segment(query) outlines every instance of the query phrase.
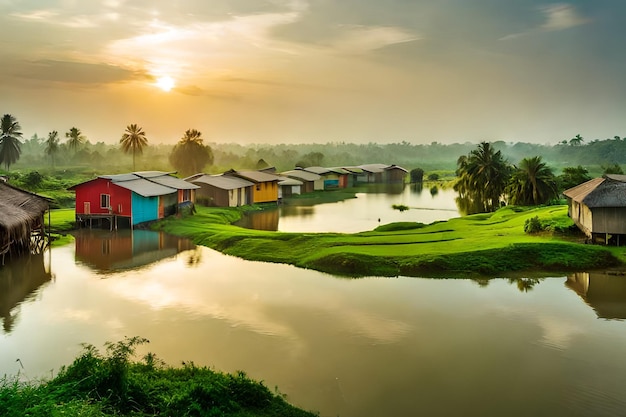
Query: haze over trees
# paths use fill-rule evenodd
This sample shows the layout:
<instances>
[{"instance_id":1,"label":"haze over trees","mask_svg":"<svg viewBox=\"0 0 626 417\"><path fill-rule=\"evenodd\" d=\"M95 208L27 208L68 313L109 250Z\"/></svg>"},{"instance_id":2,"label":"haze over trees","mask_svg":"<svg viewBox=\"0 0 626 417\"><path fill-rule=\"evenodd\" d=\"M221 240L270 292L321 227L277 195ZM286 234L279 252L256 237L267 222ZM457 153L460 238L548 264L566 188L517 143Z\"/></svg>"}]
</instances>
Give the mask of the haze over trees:
<instances>
[{"instance_id":1,"label":"haze over trees","mask_svg":"<svg viewBox=\"0 0 626 417\"><path fill-rule=\"evenodd\" d=\"M146 137L146 134L141 127L136 124L131 124L126 127L126 132L121 136L120 142L122 149L126 153L132 153L133 159L133 171L135 171L136 163L136 154L142 154L144 149L147 145L148 141Z\"/></svg>"},{"instance_id":2,"label":"haze over trees","mask_svg":"<svg viewBox=\"0 0 626 417\"><path fill-rule=\"evenodd\" d=\"M55 164L55 155L58 154L60 141L57 130L49 132L47 140L45 142L46 146L44 151L46 155L48 155L51 159L51 163L54 168Z\"/></svg>"},{"instance_id":3,"label":"haze over trees","mask_svg":"<svg viewBox=\"0 0 626 417\"><path fill-rule=\"evenodd\" d=\"M183 176L187 176L202 172L205 166L213 163L214 158L212 150L209 146L203 144L203 140L199 131L195 129L188 129L178 143L174 147L169 157L170 164Z\"/></svg>"},{"instance_id":4,"label":"haze over trees","mask_svg":"<svg viewBox=\"0 0 626 417\"><path fill-rule=\"evenodd\" d=\"M9 114L5 114L0 121L0 164L3 163L8 171L11 165L15 163L20 158L21 150L21 142L20 140L22 136L21 127L19 123L15 117Z\"/></svg>"},{"instance_id":5,"label":"haze over trees","mask_svg":"<svg viewBox=\"0 0 626 417\"><path fill-rule=\"evenodd\" d=\"M80 146L86 142L86 137L82 134L81 130L73 126L65 135L68 139L67 144L70 149L76 153Z\"/></svg>"}]
</instances>

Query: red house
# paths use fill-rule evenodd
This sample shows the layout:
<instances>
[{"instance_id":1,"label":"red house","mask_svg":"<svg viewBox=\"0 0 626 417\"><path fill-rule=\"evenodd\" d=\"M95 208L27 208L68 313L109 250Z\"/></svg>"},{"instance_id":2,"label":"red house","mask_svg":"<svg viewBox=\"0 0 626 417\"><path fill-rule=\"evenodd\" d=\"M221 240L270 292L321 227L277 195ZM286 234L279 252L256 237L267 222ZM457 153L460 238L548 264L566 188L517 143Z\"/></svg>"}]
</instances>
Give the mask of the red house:
<instances>
[{"instance_id":1,"label":"red house","mask_svg":"<svg viewBox=\"0 0 626 417\"><path fill-rule=\"evenodd\" d=\"M89 181L74 186L68 189L76 192L76 220L79 225L87 223L91 226L94 221L101 225L106 221L110 228L125 227L131 228L138 224L159 219L178 212L183 207L192 205L195 201L195 190L198 186L173 176L169 173L157 171L146 171L115 175L104 175Z\"/></svg>"}]
</instances>

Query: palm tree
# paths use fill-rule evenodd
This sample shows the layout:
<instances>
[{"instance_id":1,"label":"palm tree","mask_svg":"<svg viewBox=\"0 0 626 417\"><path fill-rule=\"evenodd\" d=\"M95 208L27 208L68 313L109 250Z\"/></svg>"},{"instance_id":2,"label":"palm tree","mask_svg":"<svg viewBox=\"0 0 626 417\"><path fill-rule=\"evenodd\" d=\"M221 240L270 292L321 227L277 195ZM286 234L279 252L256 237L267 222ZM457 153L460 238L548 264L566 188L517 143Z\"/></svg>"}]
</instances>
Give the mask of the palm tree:
<instances>
[{"instance_id":1,"label":"palm tree","mask_svg":"<svg viewBox=\"0 0 626 417\"><path fill-rule=\"evenodd\" d=\"M556 197L558 193L557 180L551 169L543 162L541 156L536 156L531 158L525 158L520 162L519 166L514 173L510 184L507 190L512 204L519 205L535 205L544 204Z\"/></svg>"},{"instance_id":2,"label":"palm tree","mask_svg":"<svg viewBox=\"0 0 626 417\"><path fill-rule=\"evenodd\" d=\"M21 127L14 116L5 113L0 122L0 162L5 164L7 171L9 170L11 164L15 163L19 159L21 152L21 143L20 139L22 136Z\"/></svg>"},{"instance_id":3,"label":"palm tree","mask_svg":"<svg viewBox=\"0 0 626 417\"><path fill-rule=\"evenodd\" d=\"M584 142L584 138L579 134L577 134L574 138L570 139L569 143L573 146L578 146L582 145L582 142Z\"/></svg>"},{"instance_id":4,"label":"palm tree","mask_svg":"<svg viewBox=\"0 0 626 417\"><path fill-rule=\"evenodd\" d=\"M200 132L195 129L189 129L175 146L169 158L170 162L175 169L185 175L189 175L201 172L205 165L213 163L213 153L211 148L203 144L203 140Z\"/></svg>"},{"instance_id":5,"label":"palm tree","mask_svg":"<svg viewBox=\"0 0 626 417\"><path fill-rule=\"evenodd\" d=\"M54 155L59 152L59 144L60 140L57 131L53 131L48 133L48 138L45 142L46 146L45 151L46 155L51 157L52 165L54 168L55 162Z\"/></svg>"},{"instance_id":6,"label":"palm tree","mask_svg":"<svg viewBox=\"0 0 626 417\"><path fill-rule=\"evenodd\" d=\"M133 171L135 171L135 161L136 153L143 154L143 148L147 145L148 141L146 137L146 133L141 129L143 128L137 126L137 124L132 124L127 127L125 133L121 136L120 142L123 151L126 153L132 152L133 158Z\"/></svg>"},{"instance_id":7,"label":"palm tree","mask_svg":"<svg viewBox=\"0 0 626 417\"><path fill-rule=\"evenodd\" d=\"M509 179L511 170L509 165L500 152L495 150L489 142L481 142L477 149L473 150L466 156L461 156L457 161L457 172L458 180L454 187L459 194L458 203L469 213L495 211L500 205L500 201Z\"/></svg>"},{"instance_id":8,"label":"palm tree","mask_svg":"<svg viewBox=\"0 0 626 417\"><path fill-rule=\"evenodd\" d=\"M82 145L86 140L86 138L78 128L72 127L65 135L68 140L67 145L68 143L69 148L76 152L80 145Z\"/></svg>"}]
</instances>

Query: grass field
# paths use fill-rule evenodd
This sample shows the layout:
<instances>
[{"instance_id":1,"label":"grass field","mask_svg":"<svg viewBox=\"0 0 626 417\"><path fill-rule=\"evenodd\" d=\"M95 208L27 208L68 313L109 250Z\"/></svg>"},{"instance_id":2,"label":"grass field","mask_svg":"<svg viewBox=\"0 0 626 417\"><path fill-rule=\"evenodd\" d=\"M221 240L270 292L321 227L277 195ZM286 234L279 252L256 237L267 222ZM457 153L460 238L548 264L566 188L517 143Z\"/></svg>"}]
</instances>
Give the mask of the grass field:
<instances>
[{"instance_id":1,"label":"grass field","mask_svg":"<svg viewBox=\"0 0 626 417\"><path fill-rule=\"evenodd\" d=\"M241 215L238 209L198 207L196 215L180 219L170 218L157 223L155 228L192 239L195 243L213 248L228 254L251 260L286 263L336 274L351 276L377 275L382 276L465 276L469 274L488 275L504 274L515 271L561 272L575 270L587 270L621 265L626 258L623 249L583 244L580 234L571 232L573 225L567 214L567 207L562 205L534 208L506 207L495 212L462 217L427 225L412 223L384 225L373 231L351 234L327 233L289 233L249 230L229 225ZM524 222L537 216L546 230L537 234L524 233Z\"/></svg>"}]
</instances>

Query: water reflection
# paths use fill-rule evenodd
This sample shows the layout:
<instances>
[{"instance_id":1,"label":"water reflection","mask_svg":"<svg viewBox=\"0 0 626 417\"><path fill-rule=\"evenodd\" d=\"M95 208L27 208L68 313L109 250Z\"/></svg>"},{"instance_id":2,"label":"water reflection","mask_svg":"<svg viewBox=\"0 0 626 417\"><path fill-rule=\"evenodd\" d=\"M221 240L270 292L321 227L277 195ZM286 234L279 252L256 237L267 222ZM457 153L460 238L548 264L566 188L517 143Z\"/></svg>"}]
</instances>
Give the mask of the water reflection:
<instances>
[{"instance_id":1,"label":"water reflection","mask_svg":"<svg viewBox=\"0 0 626 417\"><path fill-rule=\"evenodd\" d=\"M138 268L105 272L75 261L74 246L53 249L54 282L40 287L37 303L25 303L10 334L0 338L0 373L16 374L18 357L33 379L72 361L84 341L98 346L135 334L152 340L139 355L151 352L173 366L183 360L229 372L241 369L272 387L277 385L297 406L320 411L320 416L367 417L415 415L417 410L426 415L501 416L549 415L553 417L619 415L626 408L626 369L621 364L626 342L623 321L598 320L573 292L563 286L564 277L546 278L538 286L531 280L491 279L486 289L464 279L376 278L349 280L286 265L244 261L201 247ZM534 290L523 294L515 287L519 285Z\"/></svg>"},{"instance_id":2,"label":"water reflection","mask_svg":"<svg viewBox=\"0 0 626 417\"><path fill-rule=\"evenodd\" d=\"M84 264L101 273L133 269L146 266L158 261L175 255L181 252L195 248L195 246L191 241L163 233L145 230L127 230L109 231L97 229L80 229L75 234L75 256L77 261Z\"/></svg>"},{"instance_id":3,"label":"water reflection","mask_svg":"<svg viewBox=\"0 0 626 417\"><path fill-rule=\"evenodd\" d=\"M455 190L433 187L428 194L423 192L422 184L371 184L366 187L356 188L356 197L337 202L312 205L311 201L294 199L288 200L277 209L252 212L248 212L236 225L243 227L264 230L276 230L286 232L331 232L352 233L372 230L381 224L396 222L418 222L427 224L460 216L455 201L456 194ZM402 212L394 210L393 206L407 206L408 210Z\"/></svg>"},{"instance_id":4,"label":"water reflection","mask_svg":"<svg viewBox=\"0 0 626 417\"><path fill-rule=\"evenodd\" d=\"M19 313L19 307L23 302L31 300L37 296L40 287L48 282L52 279L52 274L46 266L44 260L44 253L22 256L12 259L0 268L0 318L2 318L4 332L8 333L12 330ZM49 251L45 253L49 255Z\"/></svg>"},{"instance_id":5,"label":"water reflection","mask_svg":"<svg viewBox=\"0 0 626 417\"><path fill-rule=\"evenodd\" d=\"M582 272L573 274L568 276L565 285L576 292L596 313L599 318L610 319L617 319L621 320L626 319L626 276L610 274L606 272L598 272L588 273Z\"/></svg>"}]
</instances>

